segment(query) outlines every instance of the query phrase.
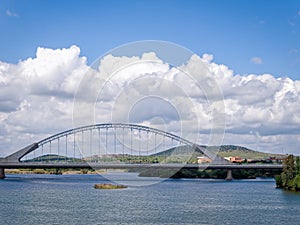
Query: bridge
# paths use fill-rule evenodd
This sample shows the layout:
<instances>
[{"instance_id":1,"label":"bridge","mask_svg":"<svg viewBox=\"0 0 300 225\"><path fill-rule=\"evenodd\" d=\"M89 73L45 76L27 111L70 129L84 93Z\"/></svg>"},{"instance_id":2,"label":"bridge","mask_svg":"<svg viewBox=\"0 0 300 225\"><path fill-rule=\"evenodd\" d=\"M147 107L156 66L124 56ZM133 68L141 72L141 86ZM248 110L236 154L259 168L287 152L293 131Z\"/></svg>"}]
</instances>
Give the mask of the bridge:
<instances>
[{"instance_id":1,"label":"bridge","mask_svg":"<svg viewBox=\"0 0 300 225\"><path fill-rule=\"evenodd\" d=\"M170 169L179 170L183 168L190 169L225 169L228 171L227 178L232 179L231 170L236 169L282 169L282 165L271 164L259 165L239 165L233 164L218 155L216 149L212 148L207 148L171 133L154 128L140 125L119 123L107 123L103 124L97 124L71 129L51 136L30 145L0 160L0 178L5 178L5 169L16 168L82 168L105 169ZM205 165L193 163L191 160L202 155L211 159L212 163Z\"/></svg>"}]
</instances>

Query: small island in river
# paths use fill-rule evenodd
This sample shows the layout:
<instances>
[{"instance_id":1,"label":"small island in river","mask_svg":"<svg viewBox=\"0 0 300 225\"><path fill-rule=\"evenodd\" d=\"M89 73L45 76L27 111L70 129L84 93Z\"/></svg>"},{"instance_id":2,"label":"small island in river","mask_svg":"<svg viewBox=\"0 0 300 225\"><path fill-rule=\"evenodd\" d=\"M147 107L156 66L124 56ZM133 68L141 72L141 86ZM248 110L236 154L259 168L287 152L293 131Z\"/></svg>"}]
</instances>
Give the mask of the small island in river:
<instances>
[{"instance_id":1,"label":"small island in river","mask_svg":"<svg viewBox=\"0 0 300 225\"><path fill-rule=\"evenodd\" d=\"M102 183L104 184L95 184L94 187L96 189L120 189L127 188L127 186L123 185L112 184L106 183Z\"/></svg>"}]
</instances>

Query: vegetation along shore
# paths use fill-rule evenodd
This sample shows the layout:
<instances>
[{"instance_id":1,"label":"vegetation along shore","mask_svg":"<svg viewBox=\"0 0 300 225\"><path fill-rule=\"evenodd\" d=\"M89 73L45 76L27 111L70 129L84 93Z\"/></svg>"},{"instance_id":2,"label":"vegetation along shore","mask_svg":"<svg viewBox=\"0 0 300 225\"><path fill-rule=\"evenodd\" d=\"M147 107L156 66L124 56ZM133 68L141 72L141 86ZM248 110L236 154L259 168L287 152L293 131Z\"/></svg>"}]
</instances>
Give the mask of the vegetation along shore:
<instances>
[{"instance_id":1,"label":"vegetation along shore","mask_svg":"<svg viewBox=\"0 0 300 225\"><path fill-rule=\"evenodd\" d=\"M283 172L275 177L276 181L276 186L285 190L295 191L299 192L300 190L300 157L296 157L292 155L290 155L284 160L283 165Z\"/></svg>"}]
</instances>

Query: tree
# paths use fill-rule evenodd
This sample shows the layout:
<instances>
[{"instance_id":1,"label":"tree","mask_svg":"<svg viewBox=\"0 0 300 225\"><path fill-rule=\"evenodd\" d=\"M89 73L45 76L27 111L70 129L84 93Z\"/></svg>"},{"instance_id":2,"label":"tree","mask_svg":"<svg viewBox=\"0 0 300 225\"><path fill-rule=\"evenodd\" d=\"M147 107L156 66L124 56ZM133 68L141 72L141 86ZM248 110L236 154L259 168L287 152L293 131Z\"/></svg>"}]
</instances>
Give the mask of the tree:
<instances>
[{"instance_id":1,"label":"tree","mask_svg":"<svg viewBox=\"0 0 300 225\"><path fill-rule=\"evenodd\" d=\"M295 175L296 170L295 165L295 159L293 155L288 155L288 156L284 161L284 166L283 171L292 179Z\"/></svg>"},{"instance_id":2,"label":"tree","mask_svg":"<svg viewBox=\"0 0 300 225\"><path fill-rule=\"evenodd\" d=\"M294 156L292 155L288 155L288 156L283 162L283 172L281 173L281 185L276 184L278 185L276 186L281 186L285 189L293 190L295 189L294 184L294 178L296 177L296 173L297 169ZM277 179L279 183L280 179L277 178Z\"/></svg>"},{"instance_id":3,"label":"tree","mask_svg":"<svg viewBox=\"0 0 300 225\"><path fill-rule=\"evenodd\" d=\"M295 176L297 177L294 178L293 186L293 190L298 191L300 191L300 175L299 174Z\"/></svg>"},{"instance_id":4,"label":"tree","mask_svg":"<svg viewBox=\"0 0 300 225\"><path fill-rule=\"evenodd\" d=\"M283 171L280 176L276 176L275 178L277 187L282 188L288 190L296 191L300 191L300 157L294 157L293 155L289 155L283 162Z\"/></svg>"},{"instance_id":5,"label":"tree","mask_svg":"<svg viewBox=\"0 0 300 225\"><path fill-rule=\"evenodd\" d=\"M296 157L296 174L299 175L300 175L300 157L298 157L300 156Z\"/></svg>"},{"instance_id":6,"label":"tree","mask_svg":"<svg viewBox=\"0 0 300 225\"><path fill-rule=\"evenodd\" d=\"M277 175L275 176L276 186L278 188L283 188L283 186L282 175Z\"/></svg>"}]
</instances>

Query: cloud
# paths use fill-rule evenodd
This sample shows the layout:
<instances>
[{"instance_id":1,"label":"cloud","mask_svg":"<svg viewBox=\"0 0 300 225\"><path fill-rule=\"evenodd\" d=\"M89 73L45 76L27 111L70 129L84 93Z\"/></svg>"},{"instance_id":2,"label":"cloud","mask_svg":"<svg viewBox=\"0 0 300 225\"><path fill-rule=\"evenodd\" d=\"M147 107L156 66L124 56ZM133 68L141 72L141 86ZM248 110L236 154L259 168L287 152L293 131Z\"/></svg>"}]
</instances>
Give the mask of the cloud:
<instances>
[{"instance_id":1,"label":"cloud","mask_svg":"<svg viewBox=\"0 0 300 225\"><path fill-rule=\"evenodd\" d=\"M19 15L18 14L13 12L9 10L6 10L6 15L10 17L19 17Z\"/></svg>"},{"instance_id":2,"label":"cloud","mask_svg":"<svg viewBox=\"0 0 300 225\"><path fill-rule=\"evenodd\" d=\"M294 48L294 49L289 50L289 52L287 53L292 54L298 54L299 52L299 50Z\"/></svg>"},{"instance_id":3,"label":"cloud","mask_svg":"<svg viewBox=\"0 0 300 225\"><path fill-rule=\"evenodd\" d=\"M262 64L263 62L261 58L259 57L253 57L249 60L253 63L256 64Z\"/></svg>"},{"instance_id":4,"label":"cloud","mask_svg":"<svg viewBox=\"0 0 300 225\"><path fill-rule=\"evenodd\" d=\"M292 27L294 27L296 24L294 21L288 20L288 24Z\"/></svg>"},{"instance_id":5,"label":"cloud","mask_svg":"<svg viewBox=\"0 0 300 225\"><path fill-rule=\"evenodd\" d=\"M0 61L0 106L1 120L0 133L3 133L2 140L3 145L2 149L15 149L28 144L33 141L36 141L60 130L72 127L72 113L73 97L77 89L78 83L88 68L85 57L79 57L80 49L74 45L67 49L57 49L37 48L36 58L29 58L16 64L8 64Z\"/></svg>"},{"instance_id":6,"label":"cloud","mask_svg":"<svg viewBox=\"0 0 300 225\"><path fill-rule=\"evenodd\" d=\"M189 138L193 139L193 135L200 135L201 145L209 142L211 129L215 129L212 123L219 123L214 118L224 118L226 125L226 132L224 138L224 144L236 144L264 151L270 151L282 153L283 148L295 153L298 149L297 142L300 138L300 81L287 78L276 78L270 74L259 74L237 75L225 65L214 63L212 55L205 54L201 57L194 54L185 64L177 68L172 67L160 59L153 53L146 53L141 56L126 57L106 56L99 62L99 66L95 69L87 65L87 59L80 55L80 48L76 46L60 49L38 48L35 57L26 59L16 64L0 62L0 155L4 156L26 145L44 138L50 135L72 128L73 100L79 87L83 88L82 95L77 95L79 102L78 115L83 119L93 114L92 122L133 122L165 129L170 132L180 132L180 126L192 133ZM261 58L255 57L255 63L261 62ZM93 107L91 112L85 112L87 107ZM82 79L87 76L91 76L86 82Z\"/></svg>"}]
</instances>

